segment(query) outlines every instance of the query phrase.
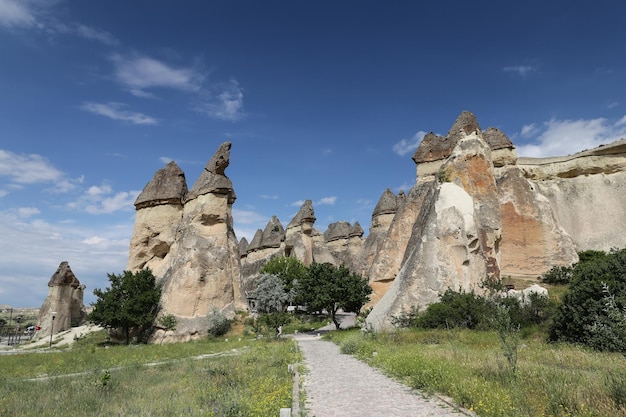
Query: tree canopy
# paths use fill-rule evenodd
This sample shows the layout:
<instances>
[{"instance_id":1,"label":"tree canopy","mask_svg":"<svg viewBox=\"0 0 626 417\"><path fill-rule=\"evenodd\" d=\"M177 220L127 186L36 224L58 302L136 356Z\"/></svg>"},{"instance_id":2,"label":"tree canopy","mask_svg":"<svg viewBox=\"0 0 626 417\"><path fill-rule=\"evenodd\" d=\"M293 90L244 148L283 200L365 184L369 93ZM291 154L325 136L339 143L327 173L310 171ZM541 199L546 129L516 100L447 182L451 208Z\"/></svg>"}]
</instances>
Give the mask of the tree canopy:
<instances>
[{"instance_id":1,"label":"tree canopy","mask_svg":"<svg viewBox=\"0 0 626 417\"><path fill-rule=\"evenodd\" d=\"M309 311L327 311L338 330L340 325L336 314L340 308L346 312L358 313L363 305L368 301L371 289L366 278L351 272L343 265L336 267L328 263L321 264L313 263L302 277L296 282L296 302L307 306Z\"/></svg>"},{"instance_id":2,"label":"tree canopy","mask_svg":"<svg viewBox=\"0 0 626 417\"><path fill-rule=\"evenodd\" d=\"M283 284L285 292L291 291L294 286L294 282L298 281L307 274L307 267L295 257L276 257L269 260L263 267L260 272L263 274L270 274L279 278Z\"/></svg>"},{"instance_id":3,"label":"tree canopy","mask_svg":"<svg viewBox=\"0 0 626 417\"><path fill-rule=\"evenodd\" d=\"M144 269L134 273L125 270L122 274L107 274L111 286L103 290L97 288L93 291L98 300L92 304L93 310L89 316L89 320L97 324L110 329L123 329L127 345L130 341L130 330L135 329L140 329L152 324L155 319L161 294L161 288L156 283L155 278L149 269Z\"/></svg>"},{"instance_id":4,"label":"tree canopy","mask_svg":"<svg viewBox=\"0 0 626 417\"><path fill-rule=\"evenodd\" d=\"M607 254L596 251L588 251L578 264L573 268L570 283L570 287L556 313L550 331L550 339L584 344L600 350L609 350L626 351L625 331L626 317L614 312L624 312L626 307L626 249L614 250Z\"/></svg>"}]
</instances>

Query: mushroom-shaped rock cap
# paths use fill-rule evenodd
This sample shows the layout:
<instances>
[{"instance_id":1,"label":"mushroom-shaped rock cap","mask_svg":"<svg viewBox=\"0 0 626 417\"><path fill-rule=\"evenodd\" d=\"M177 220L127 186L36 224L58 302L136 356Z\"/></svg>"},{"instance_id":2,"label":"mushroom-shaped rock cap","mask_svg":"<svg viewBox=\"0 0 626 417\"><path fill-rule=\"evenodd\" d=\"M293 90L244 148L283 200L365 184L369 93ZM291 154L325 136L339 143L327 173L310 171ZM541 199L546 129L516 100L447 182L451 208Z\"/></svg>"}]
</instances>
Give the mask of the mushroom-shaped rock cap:
<instances>
[{"instance_id":1,"label":"mushroom-shaped rock cap","mask_svg":"<svg viewBox=\"0 0 626 417\"><path fill-rule=\"evenodd\" d=\"M383 193L380 198L373 212L372 217L384 214L395 214L398 208L398 204L396 196L387 188Z\"/></svg>"},{"instance_id":2,"label":"mushroom-shaped rock cap","mask_svg":"<svg viewBox=\"0 0 626 417\"><path fill-rule=\"evenodd\" d=\"M316 219L313 207L311 200L306 200L301 207L298 212L289 223L287 228L298 226L305 222L315 223Z\"/></svg>"},{"instance_id":3,"label":"mushroom-shaped rock cap","mask_svg":"<svg viewBox=\"0 0 626 417\"><path fill-rule=\"evenodd\" d=\"M259 229L258 228L254 236L247 249L248 253L255 250L261 248L262 241L263 235L263 230Z\"/></svg>"},{"instance_id":4,"label":"mushroom-shaped rock cap","mask_svg":"<svg viewBox=\"0 0 626 417\"><path fill-rule=\"evenodd\" d=\"M358 221L352 226L352 228L350 232L350 237L361 237L364 235L364 231Z\"/></svg>"},{"instance_id":5,"label":"mushroom-shaped rock cap","mask_svg":"<svg viewBox=\"0 0 626 417\"><path fill-rule=\"evenodd\" d=\"M270 220L263 231L261 247L266 248L278 248L284 239L285 235L284 229L278 218L276 216L272 216L271 220Z\"/></svg>"},{"instance_id":6,"label":"mushroom-shaped rock cap","mask_svg":"<svg viewBox=\"0 0 626 417\"><path fill-rule=\"evenodd\" d=\"M239 241L238 248L240 256L242 256L246 255L248 250L249 244L246 238L245 237L241 237L243 238Z\"/></svg>"},{"instance_id":7,"label":"mushroom-shaped rock cap","mask_svg":"<svg viewBox=\"0 0 626 417\"><path fill-rule=\"evenodd\" d=\"M449 131L446 137L442 137L431 132L426 135L418 147L412 158L416 164L424 162L429 162L444 159L450 156L457 143L461 138L474 132L480 132L481 130L476 118L473 113L464 110L458 117Z\"/></svg>"},{"instance_id":8,"label":"mushroom-shaped rock cap","mask_svg":"<svg viewBox=\"0 0 626 417\"><path fill-rule=\"evenodd\" d=\"M137 198L134 204L137 210L146 207L167 204L181 204L184 197L188 190L186 182L185 175L178 165L173 160L163 168L157 171L149 183L144 188Z\"/></svg>"},{"instance_id":9,"label":"mushroom-shaped rock cap","mask_svg":"<svg viewBox=\"0 0 626 417\"><path fill-rule=\"evenodd\" d=\"M225 175L225 170L229 163L229 159L231 144L230 142L225 142L221 144L216 152L206 165L202 173L187 195L187 200L193 199L200 195L211 193L218 194L230 194L231 205L236 199L231 180Z\"/></svg>"},{"instance_id":10,"label":"mushroom-shaped rock cap","mask_svg":"<svg viewBox=\"0 0 626 417\"><path fill-rule=\"evenodd\" d=\"M347 222L343 221L339 221L328 225L328 229L324 233L324 241L329 242L341 239L345 239L349 238L352 230L352 226Z\"/></svg>"},{"instance_id":11,"label":"mushroom-shaped rock cap","mask_svg":"<svg viewBox=\"0 0 626 417\"><path fill-rule=\"evenodd\" d=\"M511 140L500 130L494 127L491 127L486 129L483 133L483 138L489 146L491 150L505 149L506 148L512 149L515 147Z\"/></svg>"},{"instance_id":12,"label":"mushroom-shaped rock cap","mask_svg":"<svg viewBox=\"0 0 626 417\"><path fill-rule=\"evenodd\" d=\"M60 262L60 264L55 273L53 274L48 283L48 287L61 286L71 286L74 288L80 287L80 283L72 271L67 261Z\"/></svg>"}]
</instances>

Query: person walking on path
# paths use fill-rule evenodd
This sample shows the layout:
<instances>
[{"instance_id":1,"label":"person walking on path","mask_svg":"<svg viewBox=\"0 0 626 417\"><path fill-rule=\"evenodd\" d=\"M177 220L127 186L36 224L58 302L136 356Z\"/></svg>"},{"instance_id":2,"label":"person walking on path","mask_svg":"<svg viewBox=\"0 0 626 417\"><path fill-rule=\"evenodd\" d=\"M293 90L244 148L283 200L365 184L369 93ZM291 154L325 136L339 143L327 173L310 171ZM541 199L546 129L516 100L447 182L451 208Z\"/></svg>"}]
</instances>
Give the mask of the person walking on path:
<instances>
[{"instance_id":1,"label":"person walking on path","mask_svg":"<svg viewBox=\"0 0 626 417\"><path fill-rule=\"evenodd\" d=\"M408 417L424 416L455 417L474 414L461 410L439 398L434 397L428 398L400 383L384 375L379 371L349 355L341 354L338 346L317 336L303 334L295 337L303 355L307 371L305 375L304 388L306 395L306 407L309 417Z\"/></svg>"}]
</instances>

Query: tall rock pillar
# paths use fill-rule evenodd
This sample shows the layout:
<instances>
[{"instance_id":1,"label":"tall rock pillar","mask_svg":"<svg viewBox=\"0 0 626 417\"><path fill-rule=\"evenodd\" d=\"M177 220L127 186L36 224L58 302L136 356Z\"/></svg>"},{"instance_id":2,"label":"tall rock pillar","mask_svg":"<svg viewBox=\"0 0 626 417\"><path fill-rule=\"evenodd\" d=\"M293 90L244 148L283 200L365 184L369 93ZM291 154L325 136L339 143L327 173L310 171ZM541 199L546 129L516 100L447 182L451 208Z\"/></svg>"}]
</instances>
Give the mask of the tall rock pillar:
<instances>
[{"instance_id":1,"label":"tall rock pillar","mask_svg":"<svg viewBox=\"0 0 626 417\"><path fill-rule=\"evenodd\" d=\"M241 290L240 260L238 244L233 228L232 205L236 199L231 180L224 174L229 162L231 143L226 141L219 148L185 198L182 216L161 277L163 287L161 300L162 314L173 314L177 319L177 328L170 337L177 340L195 339L206 335L208 327L207 316L214 311L219 311L226 315L233 315L236 309L246 309L246 302Z\"/></svg>"}]
</instances>

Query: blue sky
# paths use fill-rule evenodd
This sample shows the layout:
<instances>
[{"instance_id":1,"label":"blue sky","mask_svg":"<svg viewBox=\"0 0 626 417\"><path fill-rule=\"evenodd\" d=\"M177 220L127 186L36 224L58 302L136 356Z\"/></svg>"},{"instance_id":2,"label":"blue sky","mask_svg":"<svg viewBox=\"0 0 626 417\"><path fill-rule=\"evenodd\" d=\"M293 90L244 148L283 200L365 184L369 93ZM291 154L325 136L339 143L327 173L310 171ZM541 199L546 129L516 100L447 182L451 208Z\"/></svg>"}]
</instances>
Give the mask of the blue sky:
<instances>
[{"instance_id":1,"label":"blue sky","mask_svg":"<svg viewBox=\"0 0 626 417\"><path fill-rule=\"evenodd\" d=\"M61 261L67 260L81 282L87 285L86 305L94 300L91 290L108 286L106 274L123 272L134 220L133 201L156 171L173 159L183 168L190 187L222 141L233 142L228 173L238 197L233 209L237 236L251 238L257 228L263 228L273 214L286 226L305 198L313 200L319 231L335 220L359 221L367 232L375 203L386 188L408 190L416 179L412 154L425 132L446 133L461 110L474 111L482 127L497 126L513 140L522 156L566 155L626 136L626 3L619 1L531 1L519 2L483 1L466 2L282 1L175 2L157 1L0 0L0 304L40 307L47 293L47 282Z\"/></svg>"}]
</instances>

